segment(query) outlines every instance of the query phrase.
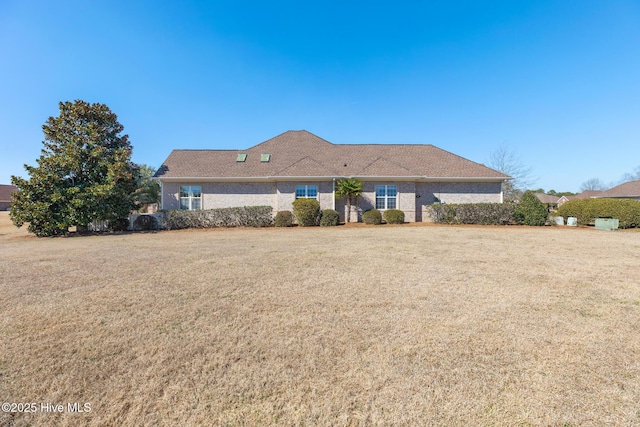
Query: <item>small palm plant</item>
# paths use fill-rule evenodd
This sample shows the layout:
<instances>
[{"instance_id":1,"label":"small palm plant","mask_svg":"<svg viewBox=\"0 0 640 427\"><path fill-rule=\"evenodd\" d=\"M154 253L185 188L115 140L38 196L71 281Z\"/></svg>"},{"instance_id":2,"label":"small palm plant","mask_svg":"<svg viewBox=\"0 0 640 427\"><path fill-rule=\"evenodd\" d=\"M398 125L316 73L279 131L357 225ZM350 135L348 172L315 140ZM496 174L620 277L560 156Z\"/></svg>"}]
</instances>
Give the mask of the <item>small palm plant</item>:
<instances>
[{"instance_id":1,"label":"small palm plant","mask_svg":"<svg viewBox=\"0 0 640 427\"><path fill-rule=\"evenodd\" d=\"M352 205L357 205L357 198L361 195L363 191L364 183L356 179L342 179L336 182L335 192L336 198L346 198L347 210L346 222L350 222L350 220L352 209Z\"/></svg>"}]
</instances>

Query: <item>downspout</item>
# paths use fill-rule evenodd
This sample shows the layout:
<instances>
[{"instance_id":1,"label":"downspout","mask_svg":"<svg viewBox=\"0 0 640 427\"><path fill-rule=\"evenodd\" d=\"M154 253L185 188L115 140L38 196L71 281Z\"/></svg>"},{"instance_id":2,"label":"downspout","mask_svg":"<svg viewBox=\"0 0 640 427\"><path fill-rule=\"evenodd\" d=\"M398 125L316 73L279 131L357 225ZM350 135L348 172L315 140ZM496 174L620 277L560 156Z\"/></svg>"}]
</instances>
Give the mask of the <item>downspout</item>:
<instances>
[{"instance_id":1,"label":"downspout","mask_svg":"<svg viewBox=\"0 0 640 427\"><path fill-rule=\"evenodd\" d=\"M336 208L335 195L335 187L336 179L334 176L333 181L333 187L332 192L333 196L332 201L332 208L335 212Z\"/></svg>"},{"instance_id":2,"label":"downspout","mask_svg":"<svg viewBox=\"0 0 640 427\"><path fill-rule=\"evenodd\" d=\"M163 210L164 210L164 193L163 182L160 180L158 180L160 184L161 194L161 204L160 209Z\"/></svg>"}]
</instances>

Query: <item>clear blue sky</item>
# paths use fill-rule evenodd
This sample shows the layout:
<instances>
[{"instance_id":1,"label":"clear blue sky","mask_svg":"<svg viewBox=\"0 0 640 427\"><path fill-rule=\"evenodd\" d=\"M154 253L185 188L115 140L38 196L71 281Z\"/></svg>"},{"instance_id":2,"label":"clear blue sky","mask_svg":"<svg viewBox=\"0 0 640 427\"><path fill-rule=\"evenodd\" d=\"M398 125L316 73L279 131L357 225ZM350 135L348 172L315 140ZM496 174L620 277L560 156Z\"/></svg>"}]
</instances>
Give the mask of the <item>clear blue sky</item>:
<instances>
[{"instance_id":1,"label":"clear blue sky","mask_svg":"<svg viewBox=\"0 0 640 427\"><path fill-rule=\"evenodd\" d=\"M9 183L11 174L26 176L22 164L34 165L42 147L42 126L48 117L58 115L58 102L79 99L107 104L118 116L134 147L133 161L159 167L173 148L244 149L290 129L305 129L335 143L430 143L480 163L487 163L491 152L504 145L517 152L538 179L534 187L577 192L581 183L594 176L610 184L640 165L640 2L620 0L530 1L435 1L421 2L331 1L316 2L284 1L52 1L2 0L0 4L0 183Z\"/></svg>"}]
</instances>

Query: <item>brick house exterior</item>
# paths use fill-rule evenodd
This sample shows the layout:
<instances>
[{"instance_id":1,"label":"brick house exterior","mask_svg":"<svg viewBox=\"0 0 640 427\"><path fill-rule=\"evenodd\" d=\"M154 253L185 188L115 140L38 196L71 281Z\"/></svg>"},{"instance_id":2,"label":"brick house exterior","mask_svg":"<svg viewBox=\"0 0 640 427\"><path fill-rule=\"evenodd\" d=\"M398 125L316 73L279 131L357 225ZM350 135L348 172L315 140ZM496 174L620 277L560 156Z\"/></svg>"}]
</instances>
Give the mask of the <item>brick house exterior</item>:
<instances>
[{"instance_id":1,"label":"brick house exterior","mask_svg":"<svg viewBox=\"0 0 640 427\"><path fill-rule=\"evenodd\" d=\"M292 210L292 202L298 197L312 197L319 201L322 209L336 209L344 222L346 212L344 199L335 199L334 192L335 181L344 178L355 178L364 182L364 191L358 202L359 212L372 208L383 210L394 207L403 211L407 222L426 221L425 207L436 202L458 203L503 202L502 184L509 176L431 145L415 144L333 144L306 131L289 131L246 150L173 150L155 175L162 187L162 209L210 209L214 208L265 205L272 206L275 212L282 210Z\"/></svg>"}]
</instances>

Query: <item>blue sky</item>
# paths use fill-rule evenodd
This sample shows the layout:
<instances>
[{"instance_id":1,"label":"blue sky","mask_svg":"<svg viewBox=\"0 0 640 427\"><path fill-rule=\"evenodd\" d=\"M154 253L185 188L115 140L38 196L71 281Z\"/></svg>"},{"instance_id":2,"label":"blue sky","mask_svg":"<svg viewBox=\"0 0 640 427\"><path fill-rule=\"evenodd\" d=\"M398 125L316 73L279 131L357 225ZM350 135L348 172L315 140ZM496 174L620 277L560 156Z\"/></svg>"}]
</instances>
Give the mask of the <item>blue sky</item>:
<instances>
[{"instance_id":1,"label":"blue sky","mask_svg":"<svg viewBox=\"0 0 640 427\"><path fill-rule=\"evenodd\" d=\"M491 152L503 145L516 152L537 178L534 187L577 192L581 184L593 176L611 184L640 165L640 2L623 0L366 2L344 1L305 2L195 1L55 1L3 0L0 7L0 183L9 183L11 174L26 176L22 164L34 165L42 147L42 126L48 117L58 115L58 102L79 99L107 104L118 116L134 147L133 161L159 167L173 148L244 149L290 129L305 129L334 143L428 143L481 163L488 163Z\"/></svg>"}]
</instances>

